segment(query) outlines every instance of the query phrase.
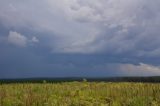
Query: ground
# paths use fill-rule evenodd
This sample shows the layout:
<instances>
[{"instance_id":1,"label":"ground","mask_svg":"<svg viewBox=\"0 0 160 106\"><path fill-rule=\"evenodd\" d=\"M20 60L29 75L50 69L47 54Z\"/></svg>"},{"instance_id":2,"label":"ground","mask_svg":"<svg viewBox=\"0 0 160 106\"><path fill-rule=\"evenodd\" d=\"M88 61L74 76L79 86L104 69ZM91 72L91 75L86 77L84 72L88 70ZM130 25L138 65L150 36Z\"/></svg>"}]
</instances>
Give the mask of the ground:
<instances>
[{"instance_id":1,"label":"ground","mask_svg":"<svg viewBox=\"0 0 160 106\"><path fill-rule=\"evenodd\" d=\"M122 83L100 82L85 82L87 81L79 82L72 82L52 83L48 83L44 81L43 83L25 83L1 84L0 87L0 106L160 106L160 84L158 83Z\"/></svg>"}]
</instances>

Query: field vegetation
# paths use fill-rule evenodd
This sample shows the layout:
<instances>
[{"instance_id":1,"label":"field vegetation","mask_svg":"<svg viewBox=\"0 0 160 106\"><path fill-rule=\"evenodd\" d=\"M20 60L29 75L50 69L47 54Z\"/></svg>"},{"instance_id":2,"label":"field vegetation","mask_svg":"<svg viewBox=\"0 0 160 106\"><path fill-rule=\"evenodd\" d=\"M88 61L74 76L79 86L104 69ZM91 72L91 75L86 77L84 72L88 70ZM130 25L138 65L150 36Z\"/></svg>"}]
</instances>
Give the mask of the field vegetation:
<instances>
[{"instance_id":1,"label":"field vegetation","mask_svg":"<svg viewBox=\"0 0 160 106\"><path fill-rule=\"evenodd\" d=\"M25 83L1 84L0 87L0 106L160 106L160 84L158 83L152 84L154 83L121 83L99 82L85 82L87 81L79 82L72 82L50 83L46 83L46 81L43 82L45 83Z\"/></svg>"}]
</instances>

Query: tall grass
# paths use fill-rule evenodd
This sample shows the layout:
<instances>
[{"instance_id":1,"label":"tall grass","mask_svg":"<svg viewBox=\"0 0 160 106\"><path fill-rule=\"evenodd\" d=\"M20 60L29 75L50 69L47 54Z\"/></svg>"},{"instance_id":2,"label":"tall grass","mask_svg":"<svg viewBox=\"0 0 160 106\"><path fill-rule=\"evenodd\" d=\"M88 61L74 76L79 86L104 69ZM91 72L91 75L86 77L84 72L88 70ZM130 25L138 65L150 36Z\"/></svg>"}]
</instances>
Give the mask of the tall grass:
<instances>
[{"instance_id":1,"label":"tall grass","mask_svg":"<svg viewBox=\"0 0 160 106\"><path fill-rule=\"evenodd\" d=\"M90 82L65 82L63 83L56 83L50 84L52 83L36 84L27 83L21 84L1 84L0 87L0 106L160 106L160 84L144 83L120 83Z\"/></svg>"}]
</instances>

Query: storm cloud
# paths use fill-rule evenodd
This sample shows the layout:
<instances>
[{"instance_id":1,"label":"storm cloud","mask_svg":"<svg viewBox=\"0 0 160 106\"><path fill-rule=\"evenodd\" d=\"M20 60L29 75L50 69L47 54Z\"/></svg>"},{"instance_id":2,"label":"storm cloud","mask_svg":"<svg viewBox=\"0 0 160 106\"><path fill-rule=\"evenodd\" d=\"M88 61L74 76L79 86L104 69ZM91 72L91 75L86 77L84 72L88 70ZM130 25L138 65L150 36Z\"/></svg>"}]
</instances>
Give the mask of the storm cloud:
<instances>
[{"instance_id":1,"label":"storm cloud","mask_svg":"<svg viewBox=\"0 0 160 106\"><path fill-rule=\"evenodd\" d=\"M143 76L160 74L159 66L160 66L160 29L160 1L158 0L153 1L145 0L60 0L43 0L39 1L35 0L29 0L25 1L19 0L0 0L0 73L0 77L12 76L11 72L18 76L28 76L32 75L39 76L47 75L60 76L115 76L132 75L134 76L139 75ZM17 58L22 55L21 59L17 59ZM15 66L9 69L8 66ZM19 56L16 58L13 56ZM21 63L21 66L17 65Z\"/></svg>"}]
</instances>

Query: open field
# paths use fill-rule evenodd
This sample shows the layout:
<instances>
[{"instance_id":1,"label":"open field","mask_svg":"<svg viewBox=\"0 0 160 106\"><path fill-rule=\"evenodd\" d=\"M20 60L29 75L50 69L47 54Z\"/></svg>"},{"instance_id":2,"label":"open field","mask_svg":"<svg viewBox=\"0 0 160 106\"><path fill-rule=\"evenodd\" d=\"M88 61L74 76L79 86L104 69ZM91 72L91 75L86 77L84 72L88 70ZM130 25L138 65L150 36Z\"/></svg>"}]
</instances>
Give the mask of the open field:
<instances>
[{"instance_id":1,"label":"open field","mask_svg":"<svg viewBox=\"0 0 160 106\"><path fill-rule=\"evenodd\" d=\"M36 84L31 83L3 84L0 85L0 106L160 106L160 84L158 83L155 84L151 83L121 83L99 82L87 82L83 81L85 82L74 82L52 83L47 83L45 82L41 84L35 83Z\"/></svg>"}]
</instances>

